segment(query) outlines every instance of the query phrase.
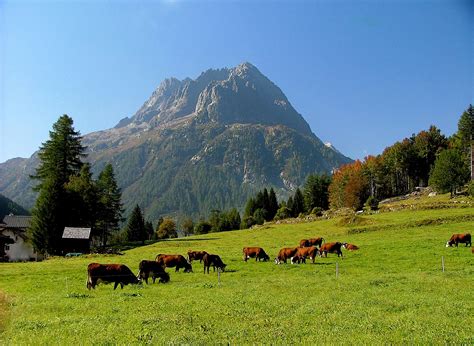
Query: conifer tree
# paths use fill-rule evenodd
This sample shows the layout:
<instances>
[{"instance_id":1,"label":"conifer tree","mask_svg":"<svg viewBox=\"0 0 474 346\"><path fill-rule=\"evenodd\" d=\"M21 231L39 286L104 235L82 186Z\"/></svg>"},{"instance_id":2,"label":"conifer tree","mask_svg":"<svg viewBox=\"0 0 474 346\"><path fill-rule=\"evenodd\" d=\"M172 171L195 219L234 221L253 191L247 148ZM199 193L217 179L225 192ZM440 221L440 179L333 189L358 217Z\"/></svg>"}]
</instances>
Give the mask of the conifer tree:
<instances>
[{"instance_id":1,"label":"conifer tree","mask_svg":"<svg viewBox=\"0 0 474 346\"><path fill-rule=\"evenodd\" d=\"M469 169L462 157L461 153L456 149L446 149L439 154L437 158L432 172L430 177L429 184L435 187L438 191L443 193L450 192L452 197L453 196L457 188L463 185L469 178Z\"/></svg>"},{"instance_id":2,"label":"conifer tree","mask_svg":"<svg viewBox=\"0 0 474 346\"><path fill-rule=\"evenodd\" d=\"M114 173L113 168L111 164L107 164L104 169L99 175L97 182L98 193L99 197L99 205L100 205L97 217L97 233L100 235L102 246L106 246L108 238L112 232L118 230L119 224L122 220L122 216L123 210L121 200L121 192L117 184Z\"/></svg>"},{"instance_id":3,"label":"conifer tree","mask_svg":"<svg viewBox=\"0 0 474 346\"><path fill-rule=\"evenodd\" d=\"M278 203L278 201L275 192L273 188L271 188L270 191L269 195L269 199L268 214L269 220L273 220L279 208Z\"/></svg>"},{"instance_id":4,"label":"conifer tree","mask_svg":"<svg viewBox=\"0 0 474 346\"><path fill-rule=\"evenodd\" d=\"M331 180L327 175L318 176L318 175L311 174L309 175L304 187L303 193L304 195L305 207L307 211L313 210L316 206L325 210L329 208L329 194L328 190Z\"/></svg>"},{"instance_id":5,"label":"conifer tree","mask_svg":"<svg viewBox=\"0 0 474 346\"><path fill-rule=\"evenodd\" d=\"M147 235L145 227L145 222L140 208L137 204L132 212L127 225L125 233L127 241L140 241L144 242L145 239L147 239Z\"/></svg>"},{"instance_id":6,"label":"conifer tree","mask_svg":"<svg viewBox=\"0 0 474 346\"><path fill-rule=\"evenodd\" d=\"M294 195L293 200L292 213L293 217L296 217L301 213L305 212L304 199L304 197L300 189L298 187Z\"/></svg>"},{"instance_id":7,"label":"conifer tree","mask_svg":"<svg viewBox=\"0 0 474 346\"><path fill-rule=\"evenodd\" d=\"M72 118L63 114L53 126L49 139L41 145L38 155L40 162L35 175L31 177L39 182L34 189L39 192L32 214L33 218L29 233L34 247L39 253L61 254L61 240L64 227L70 224L69 196L65 188L71 177L78 174L83 164L81 159L87 155L83 154L86 149L82 146L80 133L74 130Z\"/></svg>"},{"instance_id":8,"label":"conifer tree","mask_svg":"<svg viewBox=\"0 0 474 346\"><path fill-rule=\"evenodd\" d=\"M70 177L69 181L66 185L66 190L68 194L69 207L69 221L68 226L87 227L92 227L95 231L95 226L97 219L97 215L101 208L98 202L98 193L97 186L92 177L89 164L85 163L82 167L79 175L74 175Z\"/></svg>"}]
</instances>

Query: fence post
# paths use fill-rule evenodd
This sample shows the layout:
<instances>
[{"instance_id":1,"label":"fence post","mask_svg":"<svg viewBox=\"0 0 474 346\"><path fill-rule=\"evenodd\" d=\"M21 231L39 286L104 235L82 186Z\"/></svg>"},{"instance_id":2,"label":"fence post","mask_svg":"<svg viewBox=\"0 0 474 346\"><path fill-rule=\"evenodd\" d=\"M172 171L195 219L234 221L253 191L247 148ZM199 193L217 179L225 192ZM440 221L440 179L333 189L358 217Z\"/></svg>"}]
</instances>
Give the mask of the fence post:
<instances>
[{"instance_id":1,"label":"fence post","mask_svg":"<svg viewBox=\"0 0 474 346\"><path fill-rule=\"evenodd\" d=\"M442 264L442 271L444 274L445 270L444 255L443 257L442 255L442 262L441 260Z\"/></svg>"}]
</instances>

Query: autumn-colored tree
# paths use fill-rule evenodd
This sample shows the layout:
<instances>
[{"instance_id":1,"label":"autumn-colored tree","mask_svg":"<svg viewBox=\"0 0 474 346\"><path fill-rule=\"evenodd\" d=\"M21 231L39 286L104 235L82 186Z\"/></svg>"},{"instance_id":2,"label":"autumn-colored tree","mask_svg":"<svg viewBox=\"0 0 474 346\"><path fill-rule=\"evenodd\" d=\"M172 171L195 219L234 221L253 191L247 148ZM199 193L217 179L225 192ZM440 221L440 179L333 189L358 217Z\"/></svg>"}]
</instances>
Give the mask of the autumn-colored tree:
<instances>
[{"instance_id":1,"label":"autumn-colored tree","mask_svg":"<svg viewBox=\"0 0 474 346\"><path fill-rule=\"evenodd\" d=\"M369 185L367 179L363 171L363 165L361 161L358 160L353 163L342 166L339 170L334 173L332 182L329 188L329 199L331 208L335 208L348 207L357 210L361 208L369 195Z\"/></svg>"}]
</instances>

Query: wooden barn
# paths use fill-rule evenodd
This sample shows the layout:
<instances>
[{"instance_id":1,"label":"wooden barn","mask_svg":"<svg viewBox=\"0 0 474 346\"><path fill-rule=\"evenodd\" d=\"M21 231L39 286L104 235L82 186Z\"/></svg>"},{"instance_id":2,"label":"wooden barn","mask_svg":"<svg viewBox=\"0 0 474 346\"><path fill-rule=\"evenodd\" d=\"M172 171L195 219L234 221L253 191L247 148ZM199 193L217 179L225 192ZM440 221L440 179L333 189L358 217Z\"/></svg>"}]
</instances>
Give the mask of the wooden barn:
<instances>
[{"instance_id":1,"label":"wooden barn","mask_svg":"<svg viewBox=\"0 0 474 346\"><path fill-rule=\"evenodd\" d=\"M42 259L42 256L37 254L30 243L28 242L27 229L30 225L32 218L31 216L19 216L10 214L4 217L3 221L0 224L0 260L7 261L25 261L38 260Z\"/></svg>"},{"instance_id":2,"label":"wooden barn","mask_svg":"<svg viewBox=\"0 0 474 346\"><path fill-rule=\"evenodd\" d=\"M69 227L65 227L62 238L62 246L64 254L71 253L89 253L92 245L91 228Z\"/></svg>"}]
</instances>

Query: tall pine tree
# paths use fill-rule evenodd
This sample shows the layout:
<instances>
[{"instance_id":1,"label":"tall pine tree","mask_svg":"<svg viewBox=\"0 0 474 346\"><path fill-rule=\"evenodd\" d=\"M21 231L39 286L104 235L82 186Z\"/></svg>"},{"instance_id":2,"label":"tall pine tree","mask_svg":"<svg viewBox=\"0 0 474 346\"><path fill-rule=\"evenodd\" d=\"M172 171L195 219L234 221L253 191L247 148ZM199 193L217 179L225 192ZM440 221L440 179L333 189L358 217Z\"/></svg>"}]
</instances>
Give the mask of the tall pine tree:
<instances>
[{"instance_id":1,"label":"tall pine tree","mask_svg":"<svg viewBox=\"0 0 474 346\"><path fill-rule=\"evenodd\" d=\"M66 185L71 177L78 174L83 164L81 159L87 155L83 154L86 149L82 146L80 133L74 130L72 118L63 114L54 125L49 138L41 147L38 155L40 162L35 175L31 177L39 182L35 189L39 194L32 213L33 219L29 231L34 248L40 253L55 254L61 254L61 239L64 227L69 225L70 219L68 195Z\"/></svg>"},{"instance_id":2,"label":"tall pine tree","mask_svg":"<svg viewBox=\"0 0 474 346\"><path fill-rule=\"evenodd\" d=\"M147 232L145 226L145 222L140 208L137 204L132 212L127 225L125 233L128 241L140 241L144 242L147 238Z\"/></svg>"},{"instance_id":3,"label":"tall pine tree","mask_svg":"<svg viewBox=\"0 0 474 346\"><path fill-rule=\"evenodd\" d=\"M104 169L99 175L97 182L100 208L97 217L97 232L99 235L101 240L102 246L106 246L107 240L111 233L118 230L119 224L122 219L122 214L123 212L121 200L121 192L116 182L114 172L111 164L107 164Z\"/></svg>"}]
</instances>

